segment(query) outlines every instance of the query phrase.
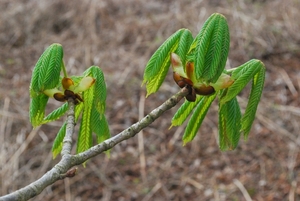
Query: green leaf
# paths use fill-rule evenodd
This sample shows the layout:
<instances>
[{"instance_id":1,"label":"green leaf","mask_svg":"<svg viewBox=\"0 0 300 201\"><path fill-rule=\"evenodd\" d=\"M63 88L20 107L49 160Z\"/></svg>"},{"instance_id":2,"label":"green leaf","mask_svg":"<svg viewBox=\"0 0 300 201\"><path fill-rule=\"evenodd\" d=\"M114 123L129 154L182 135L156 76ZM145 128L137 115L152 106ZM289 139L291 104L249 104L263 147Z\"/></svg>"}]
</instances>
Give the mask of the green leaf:
<instances>
[{"instance_id":1,"label":"green leaf","mask_svg":"<svg viewBox=\"0 0 300 201\"><path fill-rule=\"evenodd\" d=\"M226 62L229 50L229 43L230 39L228 26L226 18L222 15L218 13L214 13L207 19L199 33L195 38L190 48L189 53L189 57L192 63L194 60L196 79L200 81L203 80L209 82L215 83L223 71L225 67Z\"/></svg>"},{"instance_id":2,"label":"green leaf","mask_svg":"<svg viewBox=\"0 0 300 201\"><path fill-rule=\"evenodd\" d=\"M49 97L43 94L39 94L31 99L30 106L29 114L30 118L30 121L34 128L35 127L39 125L42 124L45 113L45 108L48 101Z\"/></svg>"},{"instance_id":3,"label":"green leaf","mask_svg":"<svg viewBox=\"0 0 300 201\"><path fill-rule=\"evenodd\" d=\"M95 132L95 133L97 137L97 143L100 143L109 138L110 138L110 133L108 124L107 120L104 115L99 113L95 110L93 110L92 115L92 131Z\"/></svg>"},{"instance_id":4,"label":"green leaf","mask_svg":"<svg viewBox=\"0 0 300 201\"><path fill-rule=\"evenodd\" d=\"M57 155L61 153L63 144L63 140L65 136L66 132L66 121L60 129L58 133L59 134L57 134L52 146L52 154L54 160L57 156Z\"/></svg>"},{"instance_id":5,"label":"green leaf","mask_svg":"<svg viewBox=\"0 0 300 201\"><path fill-rule=\"evenodd\" d=\"M54 121L61 117L61 116L65 114L68 109L68 103L66 103L64 104L58 108L53 111L48 115L44 118L42 124L48 123L49 122Z\"/></svg>"},{"instance_id":6,"label":"green leaf","mask_svg":"<svg viewBox=\"0 0 300 201\"><path fill-rule=\"evenodd\" d=\"M95 107L98 111L100 114L104 114L106 105L106 101L107 93L106 85L103 72L98 66L92 66L86 70L83 74L86 76L90 76L96 79L95 83L94 84L91 88L94 94L94 99L93 97Z\"/></svg>"},{"instance_id":7,"label":"green leaf","mask_svg":"<svg viewBox=\"0 0 300 201\"><path fill-rule=\"evenodd\" d=\"M247 138L249 133L252 125L255 118L256 110L257 112L257 107L261 97L264 85L265 75L265 68L261 62L261 66L258 72L254 75L252 83L252 86L250 94L248 103L246 108L245 113L242 118L242 131L244 132L244 136L246 140Z\"/></svg>"},{"instance_id":8,"label":"green leaf","mask_svg":"<svg viewBox=\"0 0 300 201\"><path fill-rule=\"evenodd\" d=\"M183 139L183 143L184 145L189 142L193 140L201 125L205 116L206 116L208 110L211 104L215 98L217 93L214 94L210 96L204 96L198 104L195 109L189 121L182 139Z\"/></svg>"},{"instance_id":9,"label":"green leaf","mask_svg":"<svg viewBox=\"0 0 300 201\"><path fill-rule=\"evenodd\" d=\"M63 49L61 45L56 43L51 45L44 51L44 52L39 59L33 70L31 82L30 87L30 91L31 97L34 97L38 95L47 89L52 89L56 87L59 83L60 75L61 68L63 64Z\"/></svg>"},{"instance_id":10,"label":"green leaf","mask_svg":"<svg viewBox=\"0 0 300 201\"><path fill-rule=\"evenodd\" d=\"M222 96L220 100L222 104L230 100L236 96L241 92L241 90L245 88L245 87L248 83L254 76L256 74L260 71L260 69L264 68L264 64L260 61L255 59L253 59L238 67L232 74L232 79L234 79L235 80L233 84L228 88L226 95Z\"/></svg>"},{"instance_id":11,"label":"green leaf","mask_svg":"<svg viewBox=\"0 0 300 201\"><path fill-rule=\"evenodd\" d=\"M229 101L224 104L219 103L219 146L221 150L231 150L235 149L238 144L240 138L241 122L241 113L239 105L236 97Z\"/></svg>"},{"instance_id":12,"label":"green leaf","mask_svg":"<svg viewBox=\"0 0 300 201\"><path fill-rule=\"evenodd\" d=\"M180 29L168 38L156 51L152 56L148 62L145 69L144 74L143 85L145 82L147 91L147 97L151 94L156 92L160 87L165 78L167 73L170 66L170 55L171 53L176 51L180 40L184 40L188 41L190 39L181 38L181 36L189 38L190 36L185 32L189 31L185 29ZM182 45L181 47L182 51L184 51L184 47Z\"/></svg>"},{"instance_id":13,"label":"green leaf","mask_svg":"<svg viewBox=\"0 0 300 201\"><path fill-rule=\"evenodd\" d=\"M177 50L175 52L180 58L183 65L184 66L185 66L187 53L193 41L193 37L190 31L186 29L185 28L181 35L179 40Z\"/></svg>"},{"instance_id":14,"label":"green leaf","mask_svg":"<svg viewBox=\"0 0 300 201\"><path fill-rule=\"evenodd\" d=\"M82 118L79 131L77 145L77 153L80 153L88 149L92 146L92 135L91 122L91 118L92 110L96 108L93 107L94 96L94 92L92 87L87 90L83 92L83 101L84 99L83 105L83 109Z\"/></svg>"},{"instance_id":15,"label":"green leaf","mask_svg":"<svg viewBox=\"0 0 300 201\"><path fill-rule=\"evenodd\" d=\"M183 123L187 118L200 101L205 97L203 96L199 96L197 95L195 102L191 102L186 100L185 101L180 107L175 114L172 119L172 125L170 126L179 126L183 124Z\"/></svg>"}]
</instances>

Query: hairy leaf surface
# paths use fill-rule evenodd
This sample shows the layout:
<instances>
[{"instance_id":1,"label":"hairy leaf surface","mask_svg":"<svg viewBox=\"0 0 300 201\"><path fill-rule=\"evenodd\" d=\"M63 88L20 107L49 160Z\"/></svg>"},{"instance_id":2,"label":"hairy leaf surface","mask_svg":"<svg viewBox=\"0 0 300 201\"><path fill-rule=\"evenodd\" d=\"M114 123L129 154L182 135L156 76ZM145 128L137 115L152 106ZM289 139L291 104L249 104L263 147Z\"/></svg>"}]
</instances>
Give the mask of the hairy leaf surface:
<instances>
[{"instance_id":1,"label":"hairy leaf surface","mask_svg":"<svg viewBox=\"0 0 300 201\"><path fill-rule=\"evenodd\" d=\"M63 64L63 49L61 45L56 43L55 43L51 45L44 51L44 52L39 59L33 70L31 82L30 87L30 91L31 97L34 97L43 92L44 90L49 89L55 88L59 83L60 75L61 68Z\"/></svg>"},{"instance_id":2,"label":"hairy leaf surface","mask_svg":"<svg viewBox=\"0 0 300 201\"><path fill-rule=\"evenodd\" d=\"M261 67L259 71L255 75L253 78L251 91L250 94L247 106L245 112L245 113L242 118L242 130L244 133L244 137L247 138L254 120L257 109L258 104L261 97L264 85L265 75L265 67Z\"/></svg>"},{"instance_id":3,"label":"hairy leaf surface","mask_svg":"<svg viewBox=\"0 0 300 201\"><path fill-rule=\"evenodd\" d=\"M216 93L210 96L204 96L197 105L189 121L185 130L185 132L182 139L183 139L183 143L184 145L189 142L193 140L199 129L203 121L204 117L205 117L210 106L213 101L216 97Z\"/></svg>"},{"instance_id":4,"label":"hairy leaf surface","mask_svg":"<svg viewBox=\"0 0 300 201\"><path fill-rule=\"evenodd\" d=\"M61 153L63 144L63 140L65 136L66 132L66 122L65 122L58 132L53 143L52 148L52 155L54 160L57 156L57 155Z\"/></svg>"},{"instance_id":5,"label":"hairy leaf surface","mask_svg":"<svg viewBox=\"0 0 300 201\"><path fill-rule=\"evenodd\" d=\"M205 97L203 96L197 96L195 102L191 102L186 100L185 101L180 107L175 114L172 119L172 125L170 126L179 126L183 124L183 123L187 118L200 101Z\"/></svg>"},{"instance_id":6,"label":"hairy leaf surface","mask_svg":"<svg viewBox=\"0 0 300 201\"><path fill-rule=\"evenodd\" d=\"M91 88L94 94L94 99L93 97L94 103L94 105L100 114L104 114L106 105L106 100L107 92L106 85L103 72L98 66L92 66L84 72L84 75L87 76L91 76L96 79L95 83L94 84Z\"/></svg>"},{"instance_id":7,"label":"hairy leaf surface","mask_svg":"<svg viewBox=\"0 0 300 201\"><path fill-rule=\"evenodd\" d=\"M97 137L97 143L100 143L109 138L110 138L110 132L108 124L106 117L102 114L101 114L94 110L92 114L93 122L92 127L92 131L95 132L95 133Z\"/></svg>"},{"instance_id":8,"label":"hairy leaf surface","mask_svg":"<svg viewBox=\"0 0 300 201\"><path fill-rule=\"evenodd\" d=\"M189 51L189 57L192 62L194 61L196 77L197 80L204 80L208 82L216 82L219 77L224 70L229 50L229 31L226 18L222 14L214 13L207 19L199 33L195 38L193 42Z\"/></svg>"},{"instance_id":9,"label":"hairy leaf surface","mask_svg":"<svg viewBox=\"0 0 300 201\"><path fill-rule=\"evenodd\" d=\"M260 71L261 68L264 68L264 66L262 62L258 60L254 59L253 59L244 64L237 68L237 72L234 71L232 74L232 78L235 80L233 84L229 87L227 92L225 96L222 97L220 101L221 101L223 105L226 102L237 96L241 91L248 83L258 71ZM238 70L238 69L242 69L240 70Z\"/></svg>"},{"instance_id":10,"label":"hairy leaf surface","mask_svg":"<svg viewBox=\"0 0 300 201\"><path fill-rule=\"evenodd\" d=\"M189 49L191 44L193 41L193 37L190 31L186 29L185 28L181 35L179 40L177 50L175 52L180 58L183 65L184 67L186 63L186 61L187 53Z\"/></svg>"},{"instance_id":11,"label":"hairy leaf surface","mask_svg":"<svg viewBox=\"0 0 300 201\"><path fill-rule=\"evenodd\" d=\"M239 105L236 97L229 101L224 104L219 104L219 146L221 150L231 150L235 149L238 144L240 138L241 122L241 113Z\"/></svg>"},{"instance_id":12,"label":"hairy leaf surface","mask_svg":"<svg viewBox=\"0 0 300 201\"><path fill-rule=\"evenodd\" d=\"M64 104L58 108L53 111L48 115L44 118L42 124L48 123L49 122L54 121L58 119L63 115L65 114L68 109L68 103L66 103Z\"/></svg>"},{"instance_id":13,"label":"hairy leaf surface","mask_svg":"<svg viewBox=\"0 0 300 201\"><path fill-rule=\"evenodd\" d=\"M45 108L48 101L49 97L43 94L39 94L31 99L30 106L29 114L30 118L30 121L33 126L34 127L35 127L42 124L45 113Z\"/></svg>"},{"instance_id":14,"label":"hairy leaf surface","mask_svg":"<svg viewBox=\"0 0 300 201\"><path fill-rule=\"evenodd\" d=\"M188 31L185 29L180 29L168 38L156 51L152 56L148 62L145 69L144 74L144 78L143 83L146 83L147 95L148 96L153 93L154 93L158 90L165 78L167 73L170 66L170 55L172 52L176 52L180 40L184 40L189 41L190 35L186 33ZM184 51L183 44L181 41L181 50L179 51ZM182 54L182 52L179 53Z\"/></svg>"},{"instance_id":15,"label":"hairy leaf surface","mask_svg":"<svg viewBox=\"0 0 300 201\"><path fill-rule=\"evenodd\" d=\"M91 86L91 88L83 92L83 101L84 99L83 105L83 109L82 118L81 122L80 127L78 138L77 147L77 151L75 152L79 153L82 152L86 150L92 146L92 138L91 119L92 109L96 109L93 107L94 96L93 89Z\"/></svg>"}]
</instances>

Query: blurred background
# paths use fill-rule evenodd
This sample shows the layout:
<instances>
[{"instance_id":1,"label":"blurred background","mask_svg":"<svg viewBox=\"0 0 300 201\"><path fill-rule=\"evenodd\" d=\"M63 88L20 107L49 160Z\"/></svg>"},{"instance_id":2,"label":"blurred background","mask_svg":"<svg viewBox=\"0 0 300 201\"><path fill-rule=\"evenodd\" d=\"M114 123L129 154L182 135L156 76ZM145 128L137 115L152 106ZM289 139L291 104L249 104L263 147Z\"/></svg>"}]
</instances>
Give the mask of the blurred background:
<instances>
[{"instance_id":1,"label":"blurred background","mask_svg":"<svg viewBox=\"0 0 300 201\"><path fill-rule=\"evenodd\" d=\"M42 193L32 200L63 200L67 201L112 200L123 201L172 200L176 201L195 200L255 200L260 201L287 200L292 201L300 199L299 175L300 165L299 149L300 145L299 125L300 107L299 95L300 91L300 0L225 0L221 1L215 0L124 0L54 1L38 0L0 0L0 161L0 194L3 195L16 190L37 179L56 164L60 158L53 160L51 153L52 142L64 119L40 127L33 130L28 118L29 98L29 86L32 70L39 57L51 43L62 43L64 50L64 59L69 75L78 75L91 65L99 65L104 72L108 90L106 113L113 136L137 121L179 90L169 73L164 84L158 92L145 99L145 86L141 87L145 65L152 54L171 34L181 28L186 28L196 35L207 18L214 12L222 13L228 20L231 38L229 55L227 68L236 67L253 58L261 59L267 67L265 88L258 110L256 119L247 141L241 141L237 149L233 151L221 152L216 141L218 130L217 102L213 104L199 132L194 141L183 147L181 139L185 126L169 129L171 119L179 105L167 112L159 119L137 136L122 143L113 148L109 159L103 154L88 161L86 168L78 165L78 174L73 178L59 181L45 189ZM240 94L241 107L245 109L249 87ZM61 103L50 101L47 110L57 108Z\"/></svg>"}]
</instances>

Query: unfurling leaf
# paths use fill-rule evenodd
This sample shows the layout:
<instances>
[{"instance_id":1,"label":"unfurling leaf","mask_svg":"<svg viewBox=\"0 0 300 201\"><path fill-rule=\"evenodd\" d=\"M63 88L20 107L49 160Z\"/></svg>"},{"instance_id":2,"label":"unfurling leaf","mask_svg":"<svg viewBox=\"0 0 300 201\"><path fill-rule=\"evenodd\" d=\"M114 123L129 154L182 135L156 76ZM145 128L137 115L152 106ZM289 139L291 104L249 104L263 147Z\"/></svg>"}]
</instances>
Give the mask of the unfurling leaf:
<instances>
[{"instance_id":1,"label":"unfurling leaf","mask_svg":"<svg viewBox=\"0 0 300 201\"><path fill-rule=\"evenodd\" d=\"M172 52L176 52L179 47L179 55L184 55L184 51L187 51L187 46L191 41L192 36L189 30L185 29L180 29L168 38L156 51L152 56L148 62L145 69L144 73L144 77L143 84L146 84L147 92L147 97L151 94L156 92L160 87L165 78L169 68L170 64L170 56Z\"/></svg>"},{"instance_id":2,"label":"unfurling leaf","mask_svg":"<svg viewBox=\"0 0 300 201\"><path fill-rule=\"evenodd\" d=\"M200 80L204 80L212 83L216 82L223 71L225 67L226 62L229 50L229 43L230 39L228 26L226 18L222 15L218 13L214 13L208 18L201 29L199 33L195 38L190 48L188 55L190 62L194 62L195 68L196 79L200 81Z\"/></svg>"},{"instance_id":3,"label":"unfurling leaf","mask_svg":"<svg viewBox=\"0 0 300 201\"><path fill-rule=\"evenodd\" d=\"M92 88L89 89L83 92L83 100L84 98L83 107L83 112L80 126L79 135L78 133L77 151L75 152L79 153L82 152L86 150L92 146L92 139L91 120L91 116L93 108L93 102L94 94Z\"/></svg>"},{"instance_id":4,"label":"unfurling leaf","mask_svg":"<svg viewBox=\"0 0 300 201\"><path fill-rule=\"evenodd\" d=\"M57 156L57 155L61 153L63 144L63 140L65 136L66 132L66 122L65 122L57 134L52 146L52 155L54 160Z\"/></svg>"},{"instance_id":5,"label":"unfurling leaf","mask_svg":"<svg viewBox=\"0 0 300 201\"><path fill-rule=\"evenodd\" d=\"M106 85L103 72L98 66L92 66L86 70L83 74L86 76L91 76L95 79L95 83L94 84L91 88L94 94L93 100L94 104L94 106L98 111L100 114L104 114L106 106L106 102L107 92Z\"/></svg>"},{"instance_id":6,"label":"unfurling leaf","mask_svg":"<svg viewBox=\"0 0 300 201\"><path fill-rule=\"evenodd\" d=\"M247 139L249 133L254 120L258 105L259 101L261 97L264 85L265 75L265 70L264 66L262 66L259 71L255 74L253 78L251 91L250 94L248 103L244 114L242 118L242 131L244 135L245 139Z\"/></svg>"},{"instance_id":7,"label":"unfurling leaf","mask_svg":"<svg viewBox=\"0 0 300 201\"><path fill-rule=\"evenodd\" d=\"M202 96L197 96L195 102L191 102L186 100L185 101L180 107L175 114L172 119L172 125L170 126L178 126L182 125L182 124L187 118L200 101L205 97Z\"/></svg>"},{"instance_id":8,"label":"unfurling leaf","mask_svg":"<svg viewBox=\"0 0 300 201\"><path fill-rule=\"evenodd\" d=\"M201 125L204 119L211 104L216 97L216 94L209 96L204 96L197 105L191 117L185 130L185 132L182 138L183 139L183 143L184 145L189 142L193 140Z\"/></svg>"},{"instance_id":9,"label":"unfurling leaf","mask_svg":"<svg viewBox=\"0 0 300 201\"><path fill-rule=\"evenodd\" d=\"M44 118L42 123L44 124L49 122L54 121L58 119L63 115L65 114L68 109L68 104L66 103L64 104L60 107L51 112L51 113Z\"/></svg>"},{"instance_id":10,"label":"unfurling leaf","mask_svg":"<svg viewBox=\"0 0 300 201\"><path fill-rule=\"evenodd\" d=\"M92 76L95 79L93 85L88 89L83 92L83 100L84 98L83 107L83 112L82 117L78 139L77 146L77 153L83 152L92 146L92 133L95 132L97 136L97 139L104 139L108 136L110 136L107 123L105 125L105 118L104 114L105 110L106 92L106 87L103 73L100 68L96 66L92 66L83 73L86 77Z\"/></svg>"},{"instance_id":11,"label":"unfurling leaf","mask_svg":"<svg viewBox=\"0 0 300 201\"><path fill-rule=\"evenodd\" d=\"M235 149L238 143L240 138L241 122L241 113L239 105L236 97L229 101L224 104L219 103L219 146L221 150L231 150Z\"/></svg>"},{"instance_id":12,"label":"unfurling leaf","mask_svg":"<svg viewBox=\"0 0 300 201\"><path fill-rule=\"evenodd\" d=\"M49 97L43 94L39 94L31 99L30 106L29 117L30 115L30 121L33 126L34 127L35 127L42 124L45 112L45 108L48 101Z\"/></svg>"},{"instance_id":13,"label":"unfurling leaf","mask_svg":"<svg viewBox=\"0 0 300 201\"><path fill-rule=\"evenodd\" d=\"M63 64L63 49L61 45L56 43L50 45L44 52L39 59L33 70L31 82L30 87L30 91L31 97L34 97L41 93L43 93L44 90L48 89L52 89L56 87L59 83L61 68Z\"/></svg>"},{"instance_id":14,"label":"unfurling leaf","mask_svg":"<svg viewBox=\"0 0 300 201\"><path fill-rule=\"evenodd\" d=\"M265 69L264 65L261 61L254 59L253 59L238 67L237 68L232 74L231 79L233 79L234 83L229 87L227 92L226 95L222 96L220 100L222 104L230 100L238 95L241 91L248 83L261 69ZM259 95L258 99L259 101L260 97ZM264 76L263 79L264 81Z\"/></svg>"}]
</instances>

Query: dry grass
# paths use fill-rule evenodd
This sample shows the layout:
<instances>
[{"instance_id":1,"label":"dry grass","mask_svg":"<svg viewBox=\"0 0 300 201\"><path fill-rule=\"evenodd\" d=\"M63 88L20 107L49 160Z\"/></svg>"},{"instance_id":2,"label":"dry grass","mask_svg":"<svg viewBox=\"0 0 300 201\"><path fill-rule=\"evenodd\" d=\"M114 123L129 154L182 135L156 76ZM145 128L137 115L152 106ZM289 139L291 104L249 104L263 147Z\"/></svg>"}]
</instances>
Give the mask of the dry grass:
<instances>
[{"instance_id":1,"label":"dry grass","mask_svg":"<svg viewBox=\"0 0 300 201\"><path fill-rule=\"evenodd\" d=\"M195 140L185 147L181 146L182 126L168 130L174 110L165 114L162 118L144 131L143 135L122 143L113 149L109 160L103 155L89 161L86 168L78 167L78 175L72 179L58 182L49 187L33 200L121 200L262 200L296 200L300 198L299 175L300 161L299 150L300 144L299 125L300 103L299 99L300 39L300 2L296 0L262 0L214 1L204 0L182 1L151 0L101 1L81 1L79 5L69 1L49 1L41 0L21 1L1 0L0 5L0 119L0 163L0 183L1 195L13 191L36 179L55 164L51 157L51 144L62 122L55 122L32 131L28 118L29 97L28 90L32 68L45 47L54 42L60 43L64 46L67 69L70 74L79 74L92 64L99 65L105 73L108 89L107 113L112 134L116 134L138 120L142 114L148 113L178 89L174 84L170 76L157 94L143 100L142 95L146 89L140 87L145 64L157 47L170 35L180 28L185 27L189 29L196 35L206 18L213 12L223 13L228 19L231 33L231 49L229 57L229 67L234 67L254 57L260 59L266 64L267 70L265 89L255 124L247 142L241 142L238 148L231 152L220 152L216 143L217 129L216 105L214 105ZM242 93L240 101L244 106L248 93ZM51 102L51 107L57 107L59 103Z\"/></svg>"}]
</instances>

